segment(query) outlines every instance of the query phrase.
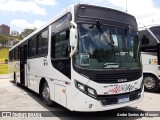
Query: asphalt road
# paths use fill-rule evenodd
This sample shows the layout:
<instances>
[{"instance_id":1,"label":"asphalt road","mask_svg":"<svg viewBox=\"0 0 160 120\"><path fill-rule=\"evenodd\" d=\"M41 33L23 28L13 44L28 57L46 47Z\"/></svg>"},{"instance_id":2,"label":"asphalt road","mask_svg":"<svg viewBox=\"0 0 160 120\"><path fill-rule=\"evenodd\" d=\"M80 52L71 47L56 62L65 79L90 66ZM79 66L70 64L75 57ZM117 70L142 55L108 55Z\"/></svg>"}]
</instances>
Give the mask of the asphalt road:
<instances>
[{"instance_id":1,"label":"asphalt road","mask_svg":"<svg viewBox=\"0 0 160 120\"><path fill-rule=\"evenodd\" d=\"M160 118L160 92L154 93L149 93L145 92L143 101L137 104L130 106L113 110L101 112L91 113L82 113L72 112L64 108L57 104L51 107L47 107L40 98L39 95L26 88L20 86L16 86L8 76L4 75L0 75L0 109L1 113L0 114L5 111L25 111L22 113L27 114L27 115L31 113L23 113L26 111L49 111L43 114L47 115L51 115L55 117L32 117L36 114L29 116L21 116L23 115L19 113L20 117L16 117L19 115L15 114L14 113L14 117L0 117L0 120L12 120L16 119L15 120L19 119L24 120L28 119L29 120L36 120L34 119L41 120L47 120L51 119L58 120L82 120L80 119L87 120L95 120L93 119L100 120L123 120L151 120L149 119L155 120L159 120ZM130 117L105 117L106 114L114 113L118 111L119 113L123 113L125 111L136 111L148 113L153 114L158 114L154 111L158 111L159 117L154 117L156 116L150 117L142 117L138 116ZM37 112L36 116L40 115ZM73 114L78 116L72 116ZM148 112L151 111L153 112Z\"/></svg>"}]
</instances>

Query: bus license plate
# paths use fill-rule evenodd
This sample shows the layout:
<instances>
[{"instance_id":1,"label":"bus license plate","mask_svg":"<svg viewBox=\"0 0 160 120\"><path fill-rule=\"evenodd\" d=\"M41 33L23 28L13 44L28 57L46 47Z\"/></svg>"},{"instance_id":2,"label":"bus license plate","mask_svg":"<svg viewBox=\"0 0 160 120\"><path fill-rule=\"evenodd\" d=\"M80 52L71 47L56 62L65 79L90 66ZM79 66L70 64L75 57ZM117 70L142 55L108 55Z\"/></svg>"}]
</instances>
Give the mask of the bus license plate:
<instances>
[{"instance_id":1,"label":"bus license plate","mask_svg":"<svg viewBox=\"0 0 160 120\"><path fill-rule=\"evenodd\" d=\"M129 97L127 96L122 96L124 97L119 97L118 99L118 103L124 103L129 101Z\"/></svg>"}]
</instances>

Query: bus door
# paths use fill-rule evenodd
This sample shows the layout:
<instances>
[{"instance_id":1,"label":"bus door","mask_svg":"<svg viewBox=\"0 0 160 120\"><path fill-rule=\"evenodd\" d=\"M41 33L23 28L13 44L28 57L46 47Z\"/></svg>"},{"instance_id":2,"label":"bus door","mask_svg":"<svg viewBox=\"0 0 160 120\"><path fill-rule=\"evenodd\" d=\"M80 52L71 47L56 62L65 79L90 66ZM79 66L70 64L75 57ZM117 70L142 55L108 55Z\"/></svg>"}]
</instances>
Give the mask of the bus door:
<instances>
[{"instance_id":1,"label":"bus door","mask_svg":"<svg viewBox=\"0 0 160 120\"><path fill-rule=\"evenodd\" d=\"M23 47L20 47L20 84L26 86L27 86L26 73L26 71L27 67L26 69L27 65L26 66L27 62L27 45L23 45Z\"/></svg>"}]
</instances>

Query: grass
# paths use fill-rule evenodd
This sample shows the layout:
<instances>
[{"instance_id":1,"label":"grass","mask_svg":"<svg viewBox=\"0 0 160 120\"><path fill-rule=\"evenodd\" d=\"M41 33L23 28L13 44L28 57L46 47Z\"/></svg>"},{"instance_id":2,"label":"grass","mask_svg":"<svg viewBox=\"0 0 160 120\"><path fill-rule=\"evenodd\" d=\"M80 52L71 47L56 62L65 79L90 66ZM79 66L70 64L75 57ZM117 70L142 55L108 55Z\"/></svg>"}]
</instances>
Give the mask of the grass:
<instances>
[{"instance_id":1,"label":"grass","mask_svg":"<svg viewBox=\"0 0 160 120\"><path fill-rule=\"evenodd\" d=\"M0 74L8 74L8 64L0 64Z\"/></svg>"},{"instance_id":2,"label":"grass","mask_svg":"<svg viewBox=\"0 0 160 120\"><path fill-rule=\"evenodd\" d=\"M0 47L0 74L8 74L8 64L3 64L5 61L5 59L8 59L9 48L6 48Z\"/></svg>"}]
</instances>

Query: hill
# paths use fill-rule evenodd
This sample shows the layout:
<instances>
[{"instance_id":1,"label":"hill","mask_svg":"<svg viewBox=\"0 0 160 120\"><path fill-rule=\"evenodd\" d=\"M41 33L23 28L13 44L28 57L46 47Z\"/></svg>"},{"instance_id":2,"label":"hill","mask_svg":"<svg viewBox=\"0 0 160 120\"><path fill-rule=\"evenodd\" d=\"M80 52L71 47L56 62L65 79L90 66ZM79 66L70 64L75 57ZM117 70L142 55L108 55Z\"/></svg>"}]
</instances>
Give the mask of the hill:
<instances>
[{"instance_id":1,"label":"hill","mask_svg":"<svg viewBox=\"0 0 160 120\"><path fill-rule=\"evenodd\" d=\"M8 56L9 48L6 48L0 47L0 58L8 58Z\"/></svg>"}]
</instances>

